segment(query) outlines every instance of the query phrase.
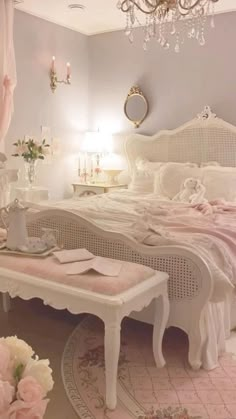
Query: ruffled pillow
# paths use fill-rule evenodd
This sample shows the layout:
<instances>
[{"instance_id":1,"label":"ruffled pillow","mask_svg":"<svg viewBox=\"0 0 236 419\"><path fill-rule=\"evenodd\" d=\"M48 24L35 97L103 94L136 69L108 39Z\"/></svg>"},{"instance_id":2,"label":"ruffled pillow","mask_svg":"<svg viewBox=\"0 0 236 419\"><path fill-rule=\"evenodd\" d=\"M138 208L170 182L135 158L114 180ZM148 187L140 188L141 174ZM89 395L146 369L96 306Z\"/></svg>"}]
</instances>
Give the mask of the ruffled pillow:
<instances>
[{"instance_id":1,"label":"ruffled pillow","mask_svg":"<svg viewBox=\"0 0 236 419\"><path fill-rule=\"evenodd\" d=\"M135 162L136 169L133 172L131 181L129 185L129 189L135 192L142 193L153 193L154 191L154 182L155 174L160 168L163 164L164 163L158 162L151 162L146 159L139 157L138 157Z\"/></svg>"},{"instance_id":2,"label":"ruffled pillow","mask_svg":"<svg viewBox=\"0 0 236 419\"><path fill-rule=\"evenodd\" d=\"M154 193L168 197L169 199L173 199L181 189L184 181L188 178L196 178L201 179L201 170L196 164L192 163L177 163L171 162L163 165L157 173L156 172L154 183Z\"/></svg>"},{"instance_id":3,"label":"ruffled pillow","mask_svg":"<svg viewBox=\"0 0 236 419\"><path fill-rule=\"evenodd\" d=\"M206 197L209 201L213 200L222 199L232 202L236 200L236 168L226 167L222 167L207 167L202 169L203 174L202 179L203 184L206 188Z\"/></svg>"},{"instance_id":4,"label":"ruffled pillow","mask_svg":"<svg viewBox=\"0 0 236 419\"><path fill-rule=\"evenodd\" d=\"M152 171L157 171L161 168L160 167L164 165L166 163L160 162L152 162L144 158L138 157L135 162L135 163L137 170L145 171L148 172Z\"/></svg>"},{"instance_id":5,"label":"ruffled pillow","mask_svg":"<svg viewBox=\"0 0 236 419\"><path fill-rule=\"evenodd\" d=\"M135 192L142 193L153 193L154 187L154 174L153 172L141 171L137 171L137 170L133 172L132 179L129 185L129 189Z\"/></svg>"}]
</instances>

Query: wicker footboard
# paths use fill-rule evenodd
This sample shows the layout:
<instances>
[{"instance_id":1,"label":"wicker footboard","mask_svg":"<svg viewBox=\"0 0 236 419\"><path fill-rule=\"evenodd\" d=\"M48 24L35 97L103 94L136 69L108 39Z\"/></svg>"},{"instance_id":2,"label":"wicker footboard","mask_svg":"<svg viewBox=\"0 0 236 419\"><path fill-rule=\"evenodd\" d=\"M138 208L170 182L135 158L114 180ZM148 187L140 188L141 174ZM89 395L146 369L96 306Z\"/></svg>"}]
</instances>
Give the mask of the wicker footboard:
<instances>
[{"instance_id":1,"label":"wicker footboard","mask_svg":"<svg viewBox=\"0 0 236 419\"><path fill-rule=\"evenodd\" d=\"M99 228L93 223L79 216L67 211L50 209L28 215L27 222L28 232L30 236L39 237L42 235L42 228L51 228L57 231L58 238L58 243L67 249L80 248L86 248L94 254L100 256L132 262L149 266L156 270L167 272L169 275L168 289L170 302L170 315L168 323L168 327L173 326L179 327L187 333L189 340L189 360L191 365L195 368L201 367L201 349L205 340L204 329L204 308L209 300L212 292L212 279L208 268L206 264L197 254L182 246L161 246L155 247L137 244L134 239L124 235L103 230ZM140 319L145 321L145 317Z\"/></svg>"},{"instance_id":2,"label":"wicker footboard","mask_svg":"<svg viewBox=\"0 0 236 419\"><path fill-rule=\"evenodd\" d=\"M89 221L66 210L49 210L42 211L30 216L28 220L28 230L30 236L41 236L43 227L52 228L58 231L58 242L66 249L81 248L85 248L97 255L122 260L130 261L149 266L156 270L164 271L169 274L169 297L171 302L177 304L190 303L193 309L197 300L198 309L202 308L209 298L212 286L210 273L206 265L202 259L191 251L181 246L164 246L154 247L137 244L132 238L120 234L102 230Z\"/></svg>"}]
</instances>

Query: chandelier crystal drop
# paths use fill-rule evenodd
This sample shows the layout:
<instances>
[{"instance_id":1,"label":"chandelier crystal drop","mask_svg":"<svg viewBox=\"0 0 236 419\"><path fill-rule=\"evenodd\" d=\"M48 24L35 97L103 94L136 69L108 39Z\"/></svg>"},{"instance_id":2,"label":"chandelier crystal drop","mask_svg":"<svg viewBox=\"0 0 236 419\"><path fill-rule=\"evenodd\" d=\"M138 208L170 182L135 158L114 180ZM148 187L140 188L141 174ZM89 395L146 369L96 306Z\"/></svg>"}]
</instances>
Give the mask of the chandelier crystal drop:
<instances>
[{"instance_id":1,"label":"chandelier crystal drop","mask_svg":"<svg viewBox=\"0 0 236 419\"><path fill-rule=\"evenodd\" d=\"M202 46L205 45L205 25L207 20L207 16L211 16L210 23L211 28L214 28L214 5L220 0L118 0L116 7L126 14L126 24L125 33L128 37L130 42L133 43L134 37L134 29L139 26L144 30L143 47L146 50L151 39L156 39L164 49L169 49L171 37L175 39L175 44L174 48L175 52L179 52L185 38L194 39Z\"/></svg>"}]
</instances>

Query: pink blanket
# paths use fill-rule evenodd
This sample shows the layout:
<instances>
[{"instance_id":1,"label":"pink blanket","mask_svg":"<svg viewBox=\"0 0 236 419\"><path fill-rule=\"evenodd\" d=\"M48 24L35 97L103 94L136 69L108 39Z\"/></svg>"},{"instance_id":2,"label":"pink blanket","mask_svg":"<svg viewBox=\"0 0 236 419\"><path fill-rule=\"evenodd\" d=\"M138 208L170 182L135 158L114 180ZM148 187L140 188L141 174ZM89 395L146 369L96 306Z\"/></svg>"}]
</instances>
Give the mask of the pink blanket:
<instances>
[{"instance_id":1,"label":"pink blanket","mask_svg":"<svg viewBox=\"0 0 236 419\"><path fill-rule=\"evenodd\" d=\"M193 249L196 252L207 262L215 281L215 285L212 300L217 301L222 300L229 291L231 291L236 281L236 205L225 203L220 201L195 205L182 204L178 205L163 204L159 206L152 205L148 207L139 208L139 211L142 215L138 221L134 223L135 232L135 236L138 241L148 245L173 244L183 245Z\"/></svg>"},{"instance_id":2,"label":"pink blanket","mask_svg":"<svg viewBox=\"0 0 236 419\"><path fill-rule=\"evenodd\" d=\"M55 203L56 208L66 209L96 223L100 228L114 232L118 232L132 237L142 243L155 246L168 245L183 245L192 250L205 260L210 270L214 283L214 290L211 301L222 301L236 282L236 205L219 201L198 205L194 205L166 200L162 200L154 194L140 194L128 190L120 191L99 195L89 199L67 200Z\"/></svg>"}]
</instances>

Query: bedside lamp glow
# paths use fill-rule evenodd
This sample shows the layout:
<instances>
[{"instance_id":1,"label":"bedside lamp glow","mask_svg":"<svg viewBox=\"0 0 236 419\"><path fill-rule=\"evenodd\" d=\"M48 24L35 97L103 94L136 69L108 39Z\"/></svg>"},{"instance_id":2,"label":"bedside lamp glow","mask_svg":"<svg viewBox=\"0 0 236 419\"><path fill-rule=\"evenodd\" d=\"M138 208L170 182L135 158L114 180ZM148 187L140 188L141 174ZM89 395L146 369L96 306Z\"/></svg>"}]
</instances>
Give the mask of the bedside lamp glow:
<instances>
[{"instance_id":1,"label":"bedside lamp glow","mask_svg":"<svg viewBox=\"0 0 236 419\"><path fill-rule=\"evenodd\" d=\"M98 181L98 177L101 171L100 166L100 158L108 153L112 150L112 140L111 136L97 131L95 132L86 132L84 139L81 146L81 151L85 153L84 165L87 169L87 155L90 154L90 158L91 180L95 172L96 177L94 181L96 182ZM85 172L85 170L82 171ZM94 166L95 163L95 168Z\"/></svg>"},{"instance_id":2,"label":"bedside lamp glow","mask_svg":"<svg viewBox=\"0 0 236 419\"><path fill-rule=\"evenodd\" d=\"M115 153L111 153L103 158L101 163L103 171L106 172L109 178L109 182L112 184L116 184L117 182L117 177L125 168L124 160L121 155Z\"/></svg>"},{"instance_id":3,"label":"bedside lamp glow","mask_svg":"<svg viewBox=\"0 0 236 419\"><path fill-rule=\"evenodd\" d=\"M84 139L82 143L81 150L88 153L97 153L101 154L108 153L112 152L112 139L111 135L105 134L98 131L93 132L88 131L90 132L86 132Z\"/></svg>"}]
</instances>

